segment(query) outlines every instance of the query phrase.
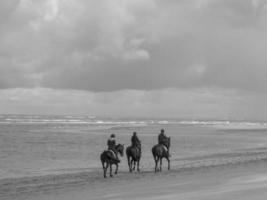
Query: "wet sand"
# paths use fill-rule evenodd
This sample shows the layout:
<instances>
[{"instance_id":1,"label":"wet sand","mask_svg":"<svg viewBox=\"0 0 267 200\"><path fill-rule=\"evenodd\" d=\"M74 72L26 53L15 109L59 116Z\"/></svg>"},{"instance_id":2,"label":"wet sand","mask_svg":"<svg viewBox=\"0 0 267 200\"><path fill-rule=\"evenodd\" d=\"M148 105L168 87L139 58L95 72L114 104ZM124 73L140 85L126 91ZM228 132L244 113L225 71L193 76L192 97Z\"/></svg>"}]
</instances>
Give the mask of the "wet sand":
<instances>
[{"instance_id":1,"label":"wet sand","mask_svg":"<svg viewBox=\"0 0 267 200\"><path fill-rule=\"evenodd\" d=\"M267 199L267 189L267 129L244 129L239 127L234 129L229 124L224 128L213 126L171 124L163 126L158 124L136 127L114 127L106 129L92 129L91 125L75 125L33 124L27 125L2 124L0 146L0 200L51 200L118 199L227 199ZM105 147L106 139L110 132L116 133L119 142L127 146L130 142L130 137L133 131L137 131L142 141L141 173L129 174L126 160L124 156L119 167L119 174L112 178L104 179L99 156ZM151 148L157 141L157 132L163 127L172 139L171 154L171 170L166 172L166 161L162 173L156 174L153 171L154 162L151 153Z\"/></svg>"},{"instance_id":2,"label":"wet sand","mask_svg":"<svg viewBox=\"0 0 267 200\"><path fill-rule=\"evenodd\" d=\"M137 199L148 200L161 199L210 200L208 199L216 200L227 199L244 200L248 199L259 200L267 199L267 161L262 160L260 161L213 166L208 167L204 166L197 168L188 168L177 170L164 171L156 174L151 171L144 171L140 173L135 173L121 172L113 178L109 178L105 179L99 176L101 172L96 172L95 177L89 176L85 174L80 174L80 179L73 182L68 181L64 185L64 181L57 184L53 183L44 187L40 187L36 190L28 191L21 193L18 191L12 195L2 196L1 199L9 200L13 199L18 200L82 200L99 200Z\"/></svg>"}]
</instances>

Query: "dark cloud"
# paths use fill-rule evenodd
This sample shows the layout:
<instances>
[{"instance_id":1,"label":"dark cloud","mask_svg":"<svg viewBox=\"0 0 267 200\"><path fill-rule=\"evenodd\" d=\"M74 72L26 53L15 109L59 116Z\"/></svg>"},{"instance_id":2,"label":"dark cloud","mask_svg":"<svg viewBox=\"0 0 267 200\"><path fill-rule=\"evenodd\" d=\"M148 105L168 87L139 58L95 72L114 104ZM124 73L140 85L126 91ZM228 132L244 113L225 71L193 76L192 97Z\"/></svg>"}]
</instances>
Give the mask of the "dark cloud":
<instances>
[{"instance_id":1,"label":"dark cloud","mask_svg":"<svg viewBox=\"0 0 267 200\"><path fill-rule=\"evenodd\" d=\"M54 88L87 90L97 92L129 89L144 90L150 90L174 87L181 88L218 87L232 89L266 92L267 84L266 78L267 72L265 65L267 58L265 54L267 50L267 18L266 1L236 0L219 0L157 1L153 0L143 1L139 0L117 1L90 1L68 0L64 1L50 0L42 1L23 0L19 1L1 1L0 8L5 12L0 12L0 57L1 63L0 88L40 86ZM8 17L8 21L1 20ZM1 27L5 27L2 31Z\"/></svg>"}]
</instances>

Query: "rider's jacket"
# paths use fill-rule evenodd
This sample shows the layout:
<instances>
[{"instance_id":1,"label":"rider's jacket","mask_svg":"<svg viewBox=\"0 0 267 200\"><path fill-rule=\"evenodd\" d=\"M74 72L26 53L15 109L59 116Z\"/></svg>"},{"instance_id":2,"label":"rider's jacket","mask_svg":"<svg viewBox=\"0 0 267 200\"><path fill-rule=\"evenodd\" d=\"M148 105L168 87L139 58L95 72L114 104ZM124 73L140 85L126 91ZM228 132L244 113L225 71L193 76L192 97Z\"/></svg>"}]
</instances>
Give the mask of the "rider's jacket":
<instances>
[{"instance_id":1,"label":"rider's jacket","mask_svg":"<svg viewBox=\"0 0 267 200\"><path fill-rule=\"evenodd\" d=\"M141 143L138 137L136 136L138 135L133 135L131 139L132 145L132 146L139 147L141 146Z\"/></svg>"},{"instance_id":2,"label":"rider's jacket","mask_svg":"<svg viewBox=\"0 0 267 200\"><path fill-rule=\"evenodd\" d=\"M115 138L109 138L107 142L107 145L109 150L113 150L114 151L115 150L116 142Z\"/></svg>"},{"instance_id":3,"label":"rider's jacket","mask_svg":"<svg viewBox=\"0 0 267 200\"><path fill-rule=\"evenodd\" d=\"M161 132L158 136L158 143L161 144L166 145L167 139L168 139L166 135L162 133Z\"/></svg>"}]
</instances>

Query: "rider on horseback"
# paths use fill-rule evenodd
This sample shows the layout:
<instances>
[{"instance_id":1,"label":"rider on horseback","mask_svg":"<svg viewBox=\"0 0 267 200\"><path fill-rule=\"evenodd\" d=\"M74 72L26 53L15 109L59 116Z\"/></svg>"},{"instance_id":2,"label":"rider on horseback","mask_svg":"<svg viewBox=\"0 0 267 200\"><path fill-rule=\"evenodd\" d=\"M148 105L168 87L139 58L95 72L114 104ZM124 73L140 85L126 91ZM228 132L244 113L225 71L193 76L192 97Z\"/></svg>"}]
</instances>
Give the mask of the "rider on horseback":
<instances>
[{"instance_id":1,"label":"rider on horseback","mask_svg":"<svg viewBox=\"0 0 267 200\"><path fill-rule=\"evenodd\" d=\"M107 142L108 147L108 151L109 149L112 153L113 152L114 157L118 160L119 160L118 155L117 157L116 142L115 134L111 134L110 137Z\"/></svg>"},{"instance_id":2,"label":"rider on horseback","mask_svg":"<svg viewBox=\"0 0 267 200\"><path fill-rule=\"evenodd\" d=\"M168 139L169 138L165 135L164 130L165 129L161 129L161 132L158 136L158 144L159 144L163 145L166 149L168 153L169 153L167 145Z\"/></svg>"},{"instance_id":3,"label":"rider on horseback","mask_svg":"<svg viewBox=\"0 0 267 200\"><path fill-rule=\"evenodd\" d=\"M136 132L133 132L133 134L131 138L131 142L133 147L135 147L139 148L140 151L141 147L141 142L138 137Z\"/></svg>"},{"instance_id":4,"label":"rider on horseback","mask_svg":"<svg viewBox=\"0 0 267 200\"><path fill-rule=\"evenodd\" d=\"M141 142L138 137L136 132L133 132L133 134L131 138L131 146L128 146L126 149L127 160L128 162L129 170L131 173L135 169L137 163L137 171L140 171L139 166L141 155L142 154L141 149Z\"/></svg>"}]
</instances>

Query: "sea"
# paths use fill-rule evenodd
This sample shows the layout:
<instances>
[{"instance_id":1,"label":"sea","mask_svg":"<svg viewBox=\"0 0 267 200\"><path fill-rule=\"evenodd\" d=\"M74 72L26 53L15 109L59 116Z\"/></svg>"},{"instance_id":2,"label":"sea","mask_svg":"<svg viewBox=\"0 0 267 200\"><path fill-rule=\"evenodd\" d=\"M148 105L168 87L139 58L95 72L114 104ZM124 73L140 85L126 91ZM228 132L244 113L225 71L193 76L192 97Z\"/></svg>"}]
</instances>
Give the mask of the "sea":
<instances>
[{"instance_id":1,"label":"sea","mask_svg":"<svg viewBox=\"0 0 267 200\"><path fill-rule=\"evenodd\" d=\"M141 171L148 172L154 170L154 161L151 153L151 149L157 142L157 136L162 128L166 134L171 137L171 170L180 170L221 165L230 165L249 162L254 162L267 159L267 122L205 120L201 121L195 120L123 118L101 117L82 115L84 116L58 115L0 115L0 191L7 193L14 192L14 188L18 188L25 184L31 187L34 185L47 184L47 179L50 185L52 180L55 182L63 177L65 182L81 179L82 175L89 174L87 180L92 181L93 178L102 178L102 168L99 157L102 152L107 148L106 142L110 134L114 133L118 143L124 144L125 147L129 146L132 133L136 131L142 143L142 155L140 167ZM128 169L126 156L124 155L119 166L119 172L127 173ZM167 163L163 162L163 170L166 170Z\"/></svg>"}]
</instances>

